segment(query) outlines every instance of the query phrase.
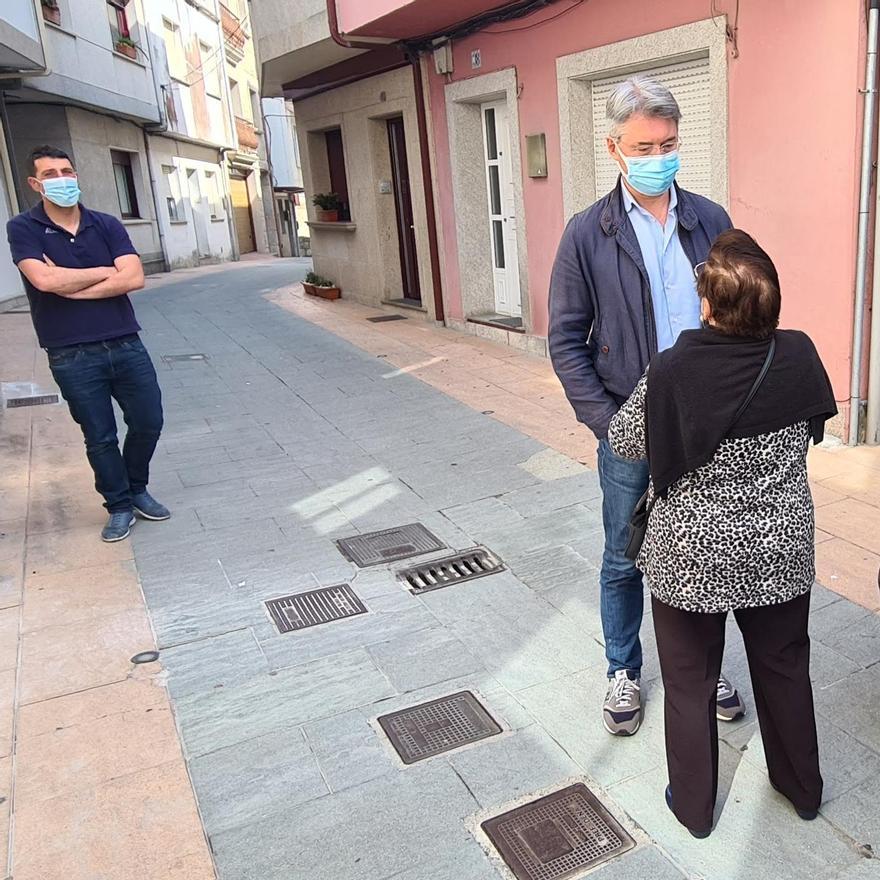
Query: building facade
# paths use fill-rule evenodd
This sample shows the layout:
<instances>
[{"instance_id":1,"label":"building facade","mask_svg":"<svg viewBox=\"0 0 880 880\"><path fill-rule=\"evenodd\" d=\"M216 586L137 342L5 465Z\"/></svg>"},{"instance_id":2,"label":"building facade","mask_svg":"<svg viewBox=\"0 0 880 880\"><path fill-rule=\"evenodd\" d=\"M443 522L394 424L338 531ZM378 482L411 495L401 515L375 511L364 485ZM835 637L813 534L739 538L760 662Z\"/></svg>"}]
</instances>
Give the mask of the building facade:
<instances>
[{"instance_id":1,"label":"building facade","mask_svg":"<svg viewBox=\"0 0 880 880\"><path fill-rule=\"evenodd\" d=\"M79 172L85 205L121 217L149 272L237 259L243 254L270 251L269 227L274 228L273 199L263 138L257 69L245 0L31 0L8 0L0 14L0 57L16 75L0 77L7 132L4 146L9 178L16 186L4 209L11 214L33 205L38 197L26 185L28 155L35 146L50 143L69 151ZM20 292L15 272L4 259L3 291Z\"/></svg>"},{"instance_id":2,"label":"building facade","mask_svg":"<svg viewBox=\"0 0 880 880\"><path fill-rule=\"evenodd\" d=\"M624 15L615 0L529 4L474 0L466 4L437 4L429 0L333 0L300 4L295 14L277 0L253 0L254 15L273 22L263 74L296 103L307 193L327 186L321 161L314 172L315 135L341 124L346 162L363 162L357 124L343 96L361 91L364 103L378 108L380 94L390 95L382 78L394 47L418 57L424 88L424 119L430 130L430 176L435 204L444 323L463 331L490 336L537 353L546 353L549 278L556 247L567 219L613 188L618 174L605 149L604 103L613 85L634 72L645 72L668 84L683 106L680 184L726 205L735 223L753 234L776 260L783 287L783 324L806 330L818 344L846 419L853 359L853 292L856 279L861 129L867 33L865 4L857 0L817 0L792 11L791 4L728 0L675 0L640 4L638 15ZM353 256L350 238L313 229L316 265L341 263ZM358 168L362 186L378 190L383 176L374 163ZM384 220L384 234L394 236L393 216ZM331 34L330 47L320 42L321 27Z\"/></svg>"},{"instance_id":3,"label":"building facade","mask_svg":"<svg viewBox=\"0 0 880 880\"><path fill-rule=\"evenodd\" d=\"M311 252L308 219L305 202L301 162L297 140L293 103L283 98L262 98L262 109L268 161L280 238L279 255L287 257L309 256Z\"/></svg>"},{"instance_id":4,"label":"building facade","mask_svg":"<svg viewBox=\"0 0 880 880\"><path fill-rule=\"evenodd\" d=\"M438 279L427 256L437 245L432 240L434 213L425 184L428 165L423 160L426 132L420 130L419 113L420 92L413 69L400 49L392 46L380 64L360 70L358 58L365 53L338 45L331 36L325 0L306 0L293 6L274 0L258 0L250 5L265 97L285 97L292 101L304 184L311 252L316 272L342 287L344 295L368 304L419 311L430 319L442 318ZM314 195L336 196L339 204L325 212L311 202Z\"/></svg>"},{"instance_id":5,"label":"building facade","mask_svg":"<svg viewBox=\"0 0 880 880\"><path fill-rule=\"evenodd\" d=\"M74 161L81 179L84 203L91 208L120 216L141 256L147 271L158 271L166 266L156 213L145 129L162 123L150 53L151 38L142 0L51 0L40 6L43 18L41 25L48 68L46 76L23 78L16 88L4 88L9 144L17 184L18 206L22 210L34 204L39 197L23 183L29 174L28 155L34 147L48 143L68 151Z\"/></svg>"},{"instance_id":6,"label":"building facade","mask_svg":"<svg viewBox=\"0 0 880 880\"><path fill-rule=\"evenodd\" d=\"M46 61L41 23L34 0L7 0L0 9L0 102L4 99L5 85L17 89L20 83L29 78L44 75L46 71ZM5 229L5 224L18 210L16 170L13 166L9 150L8 131L5 124L5 113L0 113L0 228ZM19 274L12 264L8 244L4 234L0 239L0 303L16 299L23 294Z\"/></svg>"}]
</instances>

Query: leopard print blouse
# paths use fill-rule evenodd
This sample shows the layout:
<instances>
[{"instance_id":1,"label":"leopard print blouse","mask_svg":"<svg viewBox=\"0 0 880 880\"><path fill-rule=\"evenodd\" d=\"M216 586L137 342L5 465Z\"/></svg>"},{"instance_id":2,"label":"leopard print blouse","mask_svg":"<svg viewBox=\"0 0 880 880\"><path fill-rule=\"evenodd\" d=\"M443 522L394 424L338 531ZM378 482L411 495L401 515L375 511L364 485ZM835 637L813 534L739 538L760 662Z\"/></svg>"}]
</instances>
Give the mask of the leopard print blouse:
<instances>
[{"instance_id":1,"label":"leopard print blouse","mask_svg":"<svg viewBox=\"0 0 880 880\"><path fill-rule=\"evenodd\" d=\"M646 575L652 595L665 604L690 612L711 613L786 602L807 592L813 584L815 569L814 538L814 508L808 481L806 460L809 443L809 425L805 422L752 438L723 440L711 462L679 479L668 491L667 499L658 498L649 518L646 536L637 564ZM613 452L624 459L645 459L645 421L646 375L611 423L608 436Z\"/></svg>"}]
</instances>

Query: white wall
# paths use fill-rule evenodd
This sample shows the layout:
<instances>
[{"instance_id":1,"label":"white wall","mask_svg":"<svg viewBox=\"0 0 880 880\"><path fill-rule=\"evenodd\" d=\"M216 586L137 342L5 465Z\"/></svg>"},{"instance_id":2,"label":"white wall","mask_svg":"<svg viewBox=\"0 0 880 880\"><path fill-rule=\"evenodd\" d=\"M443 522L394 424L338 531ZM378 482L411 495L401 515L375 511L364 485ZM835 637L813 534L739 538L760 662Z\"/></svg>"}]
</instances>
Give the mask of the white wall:
<instances>
[{"instance_id":1,"label":"white wall","mask_svg":"<svg viewBox=\"0 0 880 880\"><path fill-rule=\"evenodd\" d=\"M212 150L159 137L152 137L150 143L159 201L159 219L164 235L170 269L199 265L201 263L230 260L233 254L225 202L223 200L222 168ZM180 221L172 221L165 200L172 195L171 182L161 166L175 167L184 215ZM221 199L220 219L211 219L207 200L208 185L205 172L214 172ZM203 200L200 205L194 205L190 197L187 175L188 170L197 173ZM199 223L207 239L209 254L200 254L199 244L196 227Z\"/></svg>"},{"instance_id":2,"label":"white wall","mask_svg":"<svg viewBox=\"0 0 880 880\"><path fill-rule=\"evenodd\" d=\"M151 68L146 49L146 31L142 0L130 0L128 8L132 37L140 47L135 61L114 52L106 0L59 0L61 11L61 27L47 25L45 29L46 46L52 72L49 76L30 80L29 86L39 91L140 120L155 122L160 120Z\"/></svg>"},{"instance_id":3,"label":"white wall","mask_svg":"<svg viewBox=\"0 0 880 880\"><path fill-rule=\"evenodd\" d=\"M5 176L0 172L0 302L22 296L24 291L21 284L19 274L12 261L5 231L7 222L12 214L10 196L6 189L5 182Z\"/></svg>"},{"instance_id":4,"label":"white wall","mask_svg":"<svg viewBox=\"0 0 880 880\"><path fill-rule=\"evenodd\" d=\"M172 97L176 119L169 119L169 128L185 136L223 146L233 146L234 135L226 105L225 60L221 30L218 22L204 12L181 0L150 0L147 9L151 43L159 82ZM186 59L185 70L171 73L164 41L165 35L163 18L178 25ZM203 53L201 45L208 50Z\"/></svg>"},{"instance_id":5,"label":"white wall","mask_svg":"<svg viewBox=\"0 0 880 880\"><path fill-rule=\"evenodd\" d=\"M268 140L274 177L274 187L303 187L303 179L296 134L295 122L293 116L293 104L281 98L263 98L262 103L263 113L266 119L265 124L268 131Z\"/></svg>"},{"instance_id":6,"label":"white wall","mask_svg":"<svg viewBox=\"0 0 880 880\"><path fill-rule=\"evenodd\" d=\"M39 32L35 9L32 0L4 0L0 9L0 21L5 21L14 28L22 32L35 41L39 41Z\"/></svg>"}]
</instances>

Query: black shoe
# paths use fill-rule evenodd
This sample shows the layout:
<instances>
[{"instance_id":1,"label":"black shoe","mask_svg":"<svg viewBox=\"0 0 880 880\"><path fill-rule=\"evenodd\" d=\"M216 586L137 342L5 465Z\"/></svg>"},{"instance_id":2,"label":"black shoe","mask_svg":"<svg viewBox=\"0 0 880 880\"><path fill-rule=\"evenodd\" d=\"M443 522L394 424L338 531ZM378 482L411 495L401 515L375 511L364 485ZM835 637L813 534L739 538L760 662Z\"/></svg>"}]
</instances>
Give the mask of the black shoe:
<instances>
[{"instance_id":1,"label":"black shoe","mask_svg":"<svg viewBox=\"0 0 880 880\"><path fill-rule=\"evenodd\" d=\"M800 809L790 801L797 815L804 821L813 821L819 816L819 809L809 810ZM773 789L787 799L787 797L771 780L770 784Z\"/></svg>"},{"instance_id":2,"label":"black shoe","mask_svg":"<svg viewBox=\"0 0 880 880\"><path fill-rule=\"evenodd\" d=\"M685 826L692 837L699 839L704 839L711 835L711 829L704 831L696 831ZM672 811L674 816L671 787L669 784L665 791L665 797L668 808Z\"/></svg>"}]
</instances>

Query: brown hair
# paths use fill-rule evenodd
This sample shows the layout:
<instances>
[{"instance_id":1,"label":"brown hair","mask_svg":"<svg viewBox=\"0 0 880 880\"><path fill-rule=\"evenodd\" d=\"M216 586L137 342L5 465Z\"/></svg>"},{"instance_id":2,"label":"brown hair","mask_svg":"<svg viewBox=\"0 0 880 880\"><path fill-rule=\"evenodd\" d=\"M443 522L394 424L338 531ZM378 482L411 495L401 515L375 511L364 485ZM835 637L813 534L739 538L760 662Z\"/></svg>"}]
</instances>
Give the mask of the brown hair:
<instances>
[{"instance_id":1,"label":"brown hair","mask_svg":"<svg viewBox=\"0 0 880 880\"><path fill-rule=\"evenodd\" d=\"M718 330L729 335L767 339L778 326L781 303L780 287L776 269L770 257L749 234L739 229L732 229L722 233L715 239L698 280L698 294L709 302L712 319Z\"/></svg>"}]
</instances>

